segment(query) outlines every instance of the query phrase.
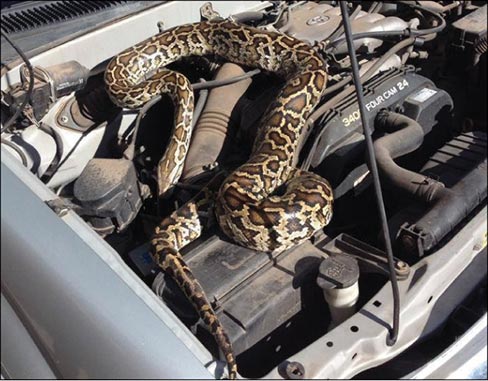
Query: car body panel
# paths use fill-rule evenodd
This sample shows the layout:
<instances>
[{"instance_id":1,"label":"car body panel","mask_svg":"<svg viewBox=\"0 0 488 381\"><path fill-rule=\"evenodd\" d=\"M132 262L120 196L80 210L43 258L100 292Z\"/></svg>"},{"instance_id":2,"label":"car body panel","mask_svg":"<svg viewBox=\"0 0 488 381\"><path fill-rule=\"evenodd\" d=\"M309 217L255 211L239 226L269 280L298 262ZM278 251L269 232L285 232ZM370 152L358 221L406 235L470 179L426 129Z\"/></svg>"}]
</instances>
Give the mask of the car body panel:
<instances>
[{"instance_id":1,"label":"car body panel","mask_svg":"<svg viewBox=\"0 0 488 381\"><path fill-rule=\"evenodd\" d=\"M1 184L1 212L2 293L15 310L57 377L64 378L207 378L212 376L201 363L212 361L208 353L162 302L136 277L113 249L87 227L83 220L70 210L61 219L40 197L49 195L41 181L25 171L9 153L2 149ZM2 367L9 370L10 378L22 377L22 369L14 369L4 352L10 350L2 335ZM22 178L29 177L29 186L13 172L22 174ZM26 363L28 352L23 360L17 358L18 364ZM10 324L5 328L2 321L2 331L12 329ZM35 194L32 188L38 188L39 194Z\"/></svg>"}]
</instances>

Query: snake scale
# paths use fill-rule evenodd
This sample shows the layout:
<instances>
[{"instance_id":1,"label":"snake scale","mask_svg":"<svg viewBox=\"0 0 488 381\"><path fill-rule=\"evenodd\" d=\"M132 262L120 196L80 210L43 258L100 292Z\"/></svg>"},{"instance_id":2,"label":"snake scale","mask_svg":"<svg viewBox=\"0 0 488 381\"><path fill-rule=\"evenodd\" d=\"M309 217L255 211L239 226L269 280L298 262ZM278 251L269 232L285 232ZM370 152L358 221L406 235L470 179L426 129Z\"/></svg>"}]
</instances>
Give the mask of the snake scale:
<instances>
[{"instance_id":1,"label":"snake scale","mask_svg":"<svg viewBox=\"0 0 488 381\"><path fill-rule=\"evenodd\" d=\"M182 57L211 55L220 57L227 61L248 67L256 67L283 77L286 83L268 109L259 126L251 157L225 179L215 180L193 199L164 219L156 229L152 241L152 256L160 267L174 279L198 312L200 317L214 337L227 362L229 379L236 378L237 368L230 341L200 285L184 261L180 249L199 236L202 229L201 217L203 212L213 211L223 232L238 244L261 252L280 252L307 240L318 230L328 224L332 216L333 194L328 182L314 173L299 170L293 167L297 157L298 143L304 132L306 118L317 104L326 85L327 76L322 60L310 45L283 34L261 30L226 20L215 20L179 26L165 31L131 47L114 57L106 68L105 77L108 92L113 102L122 107L135 108L142 106L157 94L164 93L170 96L175 107L174 128L171 139L158 166L159 196L164 195L179 180L190 141L193 106L193 93L189 81L182 74L163 68Z\"/></svg>"}]
</instances>

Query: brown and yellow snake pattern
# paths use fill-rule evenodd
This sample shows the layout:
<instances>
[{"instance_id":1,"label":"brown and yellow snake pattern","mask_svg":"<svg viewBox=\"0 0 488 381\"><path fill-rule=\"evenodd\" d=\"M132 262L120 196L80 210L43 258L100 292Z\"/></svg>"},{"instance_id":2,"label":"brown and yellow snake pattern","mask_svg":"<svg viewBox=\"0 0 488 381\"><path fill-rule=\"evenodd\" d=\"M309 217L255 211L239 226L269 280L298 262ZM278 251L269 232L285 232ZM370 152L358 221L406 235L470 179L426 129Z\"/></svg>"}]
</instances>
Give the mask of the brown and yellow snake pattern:
<instances>
[{"instance_id":1,"label":"brown and yellow snake pattern","mask_svg":"<svg viewBox=\"0 0 488 381\"><path fill-rule=\"evenodd\" d=\"M109 95L121 107L138 108L160 92L169 94L175 106L175 127L166 151L158 165L159 195L163 195L179 180L191 137L191 123L193 107L193 93L188 80L182 75L163 67L187 55L214 55L234 63L249 67L256 67L278 74L286 79L286 84L269 108L259 127L252 153L248 161L225 179L217 178L192 200L165 218L157 229L152 240L152 253L155 260L165 272L172 276L199 313L201 318L215 338L228 364L229 378L236 378L237 369L230 341L199 284L184 261L180 249L199 236L202 229L201 216L214 211L221 228L229 238L246 247L265 252L280 252L307 240L318 230L328 224L332 216L333 195L328 182L315 174L295 169L298 143L303 133L306 118L319 101L326 84L327 77L322 60L308 44L278 33L264 31L224 20L204 22L181 26L165 31L122 52L112 59L106 70L105 79Z\"/></svg>"}]
</instances>

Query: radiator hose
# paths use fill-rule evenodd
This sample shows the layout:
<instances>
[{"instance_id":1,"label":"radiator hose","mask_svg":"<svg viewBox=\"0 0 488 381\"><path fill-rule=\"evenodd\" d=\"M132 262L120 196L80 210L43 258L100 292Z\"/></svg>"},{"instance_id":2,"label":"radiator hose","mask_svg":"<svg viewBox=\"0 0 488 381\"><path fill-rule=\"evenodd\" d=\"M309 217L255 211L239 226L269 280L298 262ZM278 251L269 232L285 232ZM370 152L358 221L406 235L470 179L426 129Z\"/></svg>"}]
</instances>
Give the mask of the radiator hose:
<instances>
[{"instance_id":1,"label":"radiator hose","mask_svg":"<svg viewBox=\"0 0 488 381\"><path fill-rule=\"evenodd\" d=\"M443 183L432 179L425 175L408 170L396 164L392 159L414 151L423 143L424 132L421 126L414 120L404 115L386 111L381 111L376 118L376 126L392 133L376 140L374 144L379 171L385 183L408 194L414 198L427 204L429 208L425 214L416 222L408 226L402 226L396 237L397 241L405 251L421 256L436 245L464 218L486 197L487 182L486 177L486 159L477 165L451 188L446 188Z\"/></svg>"},{"instance_id":2,"label":"radiator hose","mask_svg":"<svg viewBox=\"0 0 488 381\"><path fill-rule=\"evenodd\" d=\"M463 178L459 181L451 188L443 188L437 196L430 210L419 220L407 228L403 227L400 231L399 240L404 248L408 250L413 249L421 256L436 245L452 230L477 206L487 197L487 179L486 175L487 163L486 159L475 167ZM422 244L419 251L419 244Z\"/></svg>"},{"instance_id":3,"label":"radiator hose","mask_svg":"<svg viewBox=\"0 0 488 381\"><path fill-rule=\"evenodd\" d=\"M429 203L435 201L439 196L444 188L444 184L428 177L401 167L395 163L393 159L405 155L414 151L422 145L424 137L424 130L416 121L404 115L383 110L378 113L375 122L375 126L391 133L376 140L374 146L380 175L388 185L401 190L407 193L417 199Z\"/></svg>"}]
</instances>

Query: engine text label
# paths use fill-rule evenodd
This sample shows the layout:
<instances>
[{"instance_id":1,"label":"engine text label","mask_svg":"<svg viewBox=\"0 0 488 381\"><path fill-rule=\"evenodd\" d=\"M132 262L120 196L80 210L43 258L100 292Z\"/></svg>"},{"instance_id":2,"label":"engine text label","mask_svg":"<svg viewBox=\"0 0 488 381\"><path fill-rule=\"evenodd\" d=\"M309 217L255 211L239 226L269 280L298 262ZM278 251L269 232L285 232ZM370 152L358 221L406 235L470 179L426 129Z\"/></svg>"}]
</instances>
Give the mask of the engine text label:
<instances>
[{"instance_id":1,"label":"engine text label","mask_svg":"<svg viewBox=\"0 0 488 381\"><path fill-rule=\"evenodd\" d=\"M387 100L401 91L409 87L409 82L405 79L403 79L390 88L385 91L374 99L368 102L365 106L367 111L371 111ZM346 117L341 120L346 128L356 121L360 119L360 112L358 108Z\"/></svg>"}]
</instances>

